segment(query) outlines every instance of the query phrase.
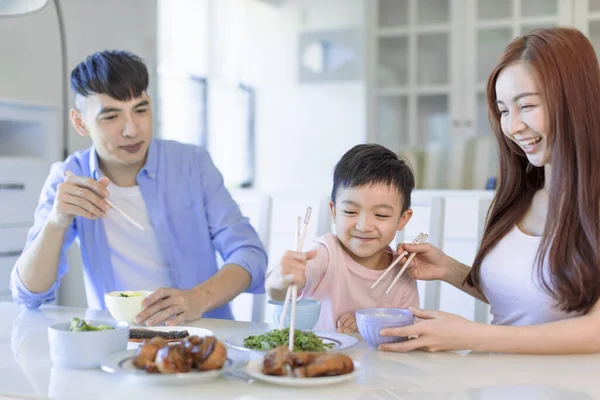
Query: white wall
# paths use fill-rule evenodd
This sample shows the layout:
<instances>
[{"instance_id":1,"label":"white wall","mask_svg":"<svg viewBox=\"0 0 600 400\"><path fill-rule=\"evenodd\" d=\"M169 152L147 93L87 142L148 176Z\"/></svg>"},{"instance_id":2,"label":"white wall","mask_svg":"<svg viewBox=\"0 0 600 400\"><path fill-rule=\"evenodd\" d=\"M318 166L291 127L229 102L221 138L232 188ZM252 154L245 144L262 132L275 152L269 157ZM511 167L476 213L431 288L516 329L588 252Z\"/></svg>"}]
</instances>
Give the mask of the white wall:
<instances>
[{"instance_id":1,"label":"white wall","mask_svg":"<svg viewBox=\"0 0 600 400\"><path fill-rule=\"evenodd\" d=\"M363 0L290 0L281 2L276 6L257 0L221 0L177 1L159 0L159 73L161 77L161 97L165 108L161 110L161 136L192 142L193 127L187 122L190 110L187 100L193 95L186 91L185 81L190 73L209 76L210 80L223 85L234 85L241 81L256 88L257 104L256 127L256 189L269 191L299 191L326 192L330 190L331 173L336 162L348 148L365 140L365 112L364 79L352 82L313 85L299 84L297 78L297 41L299 32L343 28L362 28ZM226 171L226 160L216 159L217 165ZM210 114L229 112L222 109L211 109ZM186 8L193 4L193 13ZM227 135L226 131L215 135Z\"/></svg>"},{"instance_id":2,"label":"white wall","mask_svg":"<svg viewBox=\"0 0 600 400\"><path fill-rule=\"evenodd\" d=\"M37 13L21 17L5 18L0 19L0 82L0 98L4 99L47 104L60 108L61 85L62 81L60 65L60 42L54 6L50 4L41 11Z\"/></svg>"}]
</instances>

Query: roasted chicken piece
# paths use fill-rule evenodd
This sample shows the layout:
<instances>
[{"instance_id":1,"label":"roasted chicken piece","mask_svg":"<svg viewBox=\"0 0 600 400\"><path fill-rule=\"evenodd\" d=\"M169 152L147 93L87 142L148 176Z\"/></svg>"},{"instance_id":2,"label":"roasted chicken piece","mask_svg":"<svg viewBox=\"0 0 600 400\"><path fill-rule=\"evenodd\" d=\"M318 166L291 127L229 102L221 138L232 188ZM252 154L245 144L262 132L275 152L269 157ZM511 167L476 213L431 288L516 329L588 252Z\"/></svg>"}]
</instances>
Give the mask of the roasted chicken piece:
<instances>
[{"instance_id":1,"label":"roasted chicken piece","mask_svg":"<svg viewBox=\"0 0 600 400\"><path fill-rule=\"evenodd\" d=\"M155 361L155 364L159 372L164 374L189 372L191 370L193 362L190 352L183 344L177 344L164 347L158 350Z\"/></svg>"},{"instance_id":2,"label":"roasted chicken piece","mask_svg":"<svg viewBox=\"0 0 600 400\"><path fill-rule=\"evenodd\" d=\"M284 376L286 375L292 364L292 360L291 353L286 345L282 345L270 351L266 354L264 359L262 372L267 375Z\"/></svg>"},{"instance_id":3,"label":"roasted chicken piece","mask_svg":"<svg viewBox=\"0 0 600 400\"><path fill-rule=\"evenodd\" d=\"M312 377L342 375L354 371L354 365L352 359L344 354L323 352L290 352L287 346L280 346L268 352L264 359L262 372L267 375L286 376L291 368L292 376L309 378Z\"/></svg>"},{"instance_id":4,"label":"roasted chicken piece","mask_svg":"<svg viewBox=\"0 0 600 400\"><path fill-rule=\"evenodd\" d=\"M310 377L333 376L348 374L354 370L354 365L352 359L344 354L334 353L322 353L313 357L306 363L294 365L294 376L312 378Z\"/></svg>"},{"instance_id":5,"label":"roasted chicken piece","mask_svg":"<svg viewBox=\"0 0 600 400\"><path fill-rule=\"evenodd\" d=\"M154 364L156 357L157 353L159 349L168 345L165 339L158 337L152 338L154 339L144 341L144 343L137 349L136 354L136 358L133 362L133 365L137 368L141 369L145 369L149 372L156 372L156 368Z\"/></svg>"},{"instance_id":6,"label":"roasted chicken piece","mask_svg":"<svg viewBox=\"0 0 600 400\"><path fill-rule=\"evenodd\" d=\"M193 336L183 341L183 344L190 350L193 361L194 367L201 371L213 370L222 368L225 363L227 356L226 347L213 336L201 338L197 336Z\"/></svg>"}]
</instances>

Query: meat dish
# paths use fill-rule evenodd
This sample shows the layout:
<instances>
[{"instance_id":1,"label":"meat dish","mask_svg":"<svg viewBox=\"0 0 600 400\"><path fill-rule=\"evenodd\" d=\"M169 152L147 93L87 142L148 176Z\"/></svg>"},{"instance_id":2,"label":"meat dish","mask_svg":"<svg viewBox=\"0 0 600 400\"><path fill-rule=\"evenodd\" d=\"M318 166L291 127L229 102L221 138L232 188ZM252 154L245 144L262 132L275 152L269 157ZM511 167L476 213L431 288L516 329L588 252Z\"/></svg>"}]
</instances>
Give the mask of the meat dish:
<instances>
[{"instance_id":1,"label":"meat dish","mask_svg":"<svg viewBox=\"0 0 600 400\"><path fill-rule=\"evenodd\" d=\"M189 372L193 369L200 371L207 371L221 369L225 363L227 358L227 353L225 345L212 336L204 337L190 336L179 343L169 345L166 339L160 337L156 337L146 341L137 349L133 363L136 368L145 370L150 373L161 373L165 374L180 373L185 373Z\"/></svg>"},{"instance_id":2,"label":"meat dish","mask_svg":"<svg viewBox=\"0 0 600 400\"><path fill-rule=\"evenodd\" d=\"M164 339L169 342L174 341L179 341L190 336L188 330L178 331L160 331L148 329L138 328L131 328L129 334L129 342L142 342L147 339L151 339L155 337L159 337Z\"/></svg>"},{"instance_id":3,"label":"meat dish","mask_svg":"<svg viewBox=\"0 0 600 400\"><path fill-rule=\"evenodd\" d=\"M354 371L354 364L351 358L341 353L325 352L291 352L287 346L280 346L267 353L264 359L262 372L267 375L282 376L291 376L304 378L308 378L343 375Z\"/></svg>"}]
</instances>

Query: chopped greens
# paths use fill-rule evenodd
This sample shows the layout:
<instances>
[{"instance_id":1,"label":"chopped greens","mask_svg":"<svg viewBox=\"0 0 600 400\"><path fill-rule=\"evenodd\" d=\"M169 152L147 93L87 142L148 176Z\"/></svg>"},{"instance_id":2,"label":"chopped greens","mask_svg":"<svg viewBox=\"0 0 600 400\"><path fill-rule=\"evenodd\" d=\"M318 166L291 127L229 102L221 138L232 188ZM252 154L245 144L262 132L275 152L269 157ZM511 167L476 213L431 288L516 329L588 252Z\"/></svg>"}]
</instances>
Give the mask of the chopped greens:
<instances>
[{"instance_id":1,"label":"chopped greens","mask_svg":"<svg viewBox=\"0 0 600 400\"><path fill-rule=\"evenodd\" d=\"M119 297L129 298L130 297L138 297L142 295L139 293L135 293L129 294L125 293L121 293L120 292Z\"/></svg>"},{"instance_id":2,"label":"chopped greens","mask_svg":"<svg viewBox=\"0 0 600 400\"><path fill-rule=\"evenodd\" d=\"M279 346L288 344L289 332L289 327L282 330L275 330L258 335L249 336L244 339L244 343L245 347L256 350L260 350L267 351ZM294 339L294 347L293 351L325 351L333 347L333 343L324 343L315 333L299 330L295 330Z\"/></svg>"},{"instance_id":3,"label":"chopped greens","mask_svg":"<svg viewBox=\"0 0 600 400\"><path fill-rule=\"evenodd\" d=\"M83 320L75 317L73 317L68 331L77 332L92 331L113 330L114 328L110 326L106 325L100 325L96 326L90 325Z\"/></svg>"}]
</instances>

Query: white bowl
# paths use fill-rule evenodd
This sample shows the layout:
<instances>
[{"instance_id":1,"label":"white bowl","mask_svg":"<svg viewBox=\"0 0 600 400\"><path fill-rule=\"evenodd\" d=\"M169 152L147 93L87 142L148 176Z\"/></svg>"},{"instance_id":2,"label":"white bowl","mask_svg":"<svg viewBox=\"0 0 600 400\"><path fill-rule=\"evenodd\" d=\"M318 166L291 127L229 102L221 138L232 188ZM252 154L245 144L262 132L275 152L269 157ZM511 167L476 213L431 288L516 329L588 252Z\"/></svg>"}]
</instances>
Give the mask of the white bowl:
<instances>
[{"instance_id":1,"label":"white bowl","mask_svg":"<svg viewBox=\"0 0 600 400\"><path fill-rule=\"evenodd\" d=\"M73 332L69 331L70 322L65 322L54 324L48 327L48 336L51 359L56 366L64 368L95 368L99 367L103 359L110 354L121 351L126 350L129 336L129 326L127 323L110 320L88 320L87 323L94 326L101 325L108 325L115 328L111 330L93 331Z\"/></svg>"},{"instance_id":2,"label":"white bowl","mask_svg":"<svg viewBox=\"0 0 600 400\"><path fill-rule=\"evenodd\" d=\"M130 323L135 323L135 317L143 310L142 303L145 297L146 297L153 292L146 290L141 290L139 291L118 291L106 293L104 296L105 303L110 313L116 320L123 321ZM132 297L122 297L121 294L131 295L134 294L140 294Z\"/></svg>"}]
</instances>

